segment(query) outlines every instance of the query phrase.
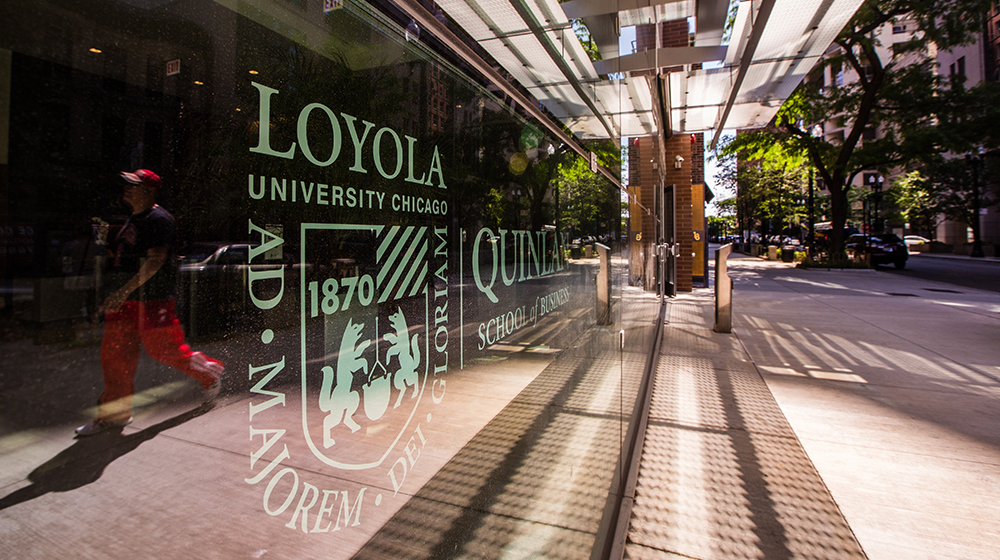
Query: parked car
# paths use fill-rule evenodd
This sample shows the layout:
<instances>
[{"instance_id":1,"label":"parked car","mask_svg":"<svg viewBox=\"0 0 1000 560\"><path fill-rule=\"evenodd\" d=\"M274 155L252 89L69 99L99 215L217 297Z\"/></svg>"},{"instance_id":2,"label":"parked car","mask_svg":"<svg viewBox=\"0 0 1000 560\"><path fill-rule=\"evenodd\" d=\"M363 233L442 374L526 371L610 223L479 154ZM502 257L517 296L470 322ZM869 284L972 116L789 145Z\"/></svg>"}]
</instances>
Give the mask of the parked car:
<instances>
[{"instance_id":1,"label":"parked car","mask_svg":"<svg viewBox=\"0 0 1000 560\"><path fill-rule=\"evenodd\" d=\"M262 300L269 300L283 293L278 311L282 312L277 322L294 319L298 314L297 293L299 268L287 254L273 260L250 264L249 251L254 245L247 243L201 242L180 249L178 257L178 315L184 324L189 336L195 340L225 335L253 324L258 319L259 309L250 301L250 272L275 271L284 267L283 279L261 279L254 288L254 295Z\"/></svg>"},{"instance_id":2,"label":"parked car","mask_svg":"<svg viewBox=\"0 0 1000 560\"><path fill-rule=\"evenodd\" d=\"M815 225L813 242L815 247L824 248L829 246L832 229L830 222L823 222ZM861 233L856 227L845 226L843 230L843 239L845 243L854 235Z\"/></svg>"},{"instance_id":3,"label":"parked car","mask_svg":"<svg viewBox=\"0 0 1000 560\"><path fill-rule=\"evenodd\" d=\"M920 244L927 244L931 242L929 239L920 236L912 235L907 235L903 237L904 243L909 247Z\"/></svg>"},{"instance_id":4,"label":"parked car","mask_svg":"<svg viewBox=\"0 0 1000 560\"><path fill-rule=\"evenodd\" d=\"M866 235L862 234L851 235L844 247L849 257L860 259L864 258L873 266L878 266L884 264L892 264L898 269L905 268L909 254L906 244L897 235L888 233Z\"/></svg>"}]
</instances>

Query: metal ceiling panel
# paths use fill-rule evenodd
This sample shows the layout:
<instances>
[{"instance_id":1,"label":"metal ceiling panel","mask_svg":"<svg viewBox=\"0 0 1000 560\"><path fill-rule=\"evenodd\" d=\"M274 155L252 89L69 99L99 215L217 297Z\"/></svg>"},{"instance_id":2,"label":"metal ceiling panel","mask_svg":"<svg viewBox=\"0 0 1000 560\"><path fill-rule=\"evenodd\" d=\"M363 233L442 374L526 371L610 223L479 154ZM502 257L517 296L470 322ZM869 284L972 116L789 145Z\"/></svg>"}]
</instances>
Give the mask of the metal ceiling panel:
<instances>
[{"instance_id":1,"label":"metal ceiling panel","mask_svg":"<svg viewBox=\"0 0 1000 560\"><path fill-rule=\"evenodd\" d=\"M467 2L460 0L448 0L437 4L449 14L459 5L463 5L476 17L487 25L491 35L503 35L529 33L528 26L511 6L509 0L478 0ZM472 37L478 40L486 37ZM466 8L458 11L466 11Z\"/></svg>"},{"instance_id":2,"label":"metal ceiling panel","mask_svg":"<svg viewBox=\"0 0 1000 560\"><path fill-rule=\"evenodd\" d=\"M755 103L734 105L730 115L730 120L727 128L732 129L743 129L764 127L768 124L780 107L768 107Z\"/></svg>"},{"instance_id":3,"label":"metal ceiling panel","mask_svg":"<svg viewBox=\"0 0 1000 560\"><path fill-rule=\"evenodd\" d=\"M588 85L594 88L598 105L606 109L612 120L616 129L620 130L621 136L651 135L655 130L652 115L652 103L651 94L645 80L631 79L626 81L619 80L602 82Z\"/></svg>"},{"instance_id":4,"label":"metal ceiling panel","mask_svg":"<svg viewBox=\"0 0 1000 560\"><path fill-rule=\"evenodd\" d=\"M593 116L582 116L578 117L571 117L564 121L567 126L572 129L581 140L593 140L606 138L604 131L603 126L597 118Z\"/></svg>"},{"instance_id":5,"label":"metal ceiling panel","mask_svg":"<svg viewBox=\"0 0 1000 560\"><path fill-rule=\"evenodd\" d=\"M725 25L728 18L729 4L728 0L698 0L696 8L697 12L695 22L696 34L695 46L714 46L722 44Z\"/></svg>"},{"instance_id":6,"label":"metal ceiling panel","mask_svg":"<svg viewBox=\"0 0 1000 560\"><path fill-rule=\"evenodd\" d=\"M511 76L535 96L540 103L581 138L597 138L651 133L654 125L652 96L644 76L602 81L571 27L570 21L556 0L440 0L436 4L469 33ZM774 0L770 18L748 17L765 0L745 0L739 4L745 26L735 34L726 56L732 63L720 68L692 70L688 67L670 77L671 122L675 133L701 132L718 128L763 126L791 94L860 5L863 0ZM579 0L566 6L589 10L585 20L595 28L605 57L613 47L613 37L604 37L610 29L651 21L695 17L694 29L699 29L697 16L708 18L698 36L699 46L718 45L720 16L729 5L727 0L683 0L615 13L591 14L605 9ZM746 70L737 92L732 91L741 63ZM747 49L752 31L760 38ZM732 104L726 122L721 122L728 104ZM605 72L614 73L614 64L606 64Z\"/></svg>"},{"instance_id":7,"label":"metal ceiling panel","mask_svg":"<svg viewBox=\"0 0 1000 560\"><path fill-rule=\"evenodd\" d=\"M773 12L780 15L770 18L758 45L754 58L758 60L781 59L802 55L801 49L814 32L814 19L817 14L817 9L824 0L776 0ZM833 4L827 0L827 4Z\"/></svg>"},{"instance_id":8,"label":"metal ceiling panel","mask_svg":"<svg viewBox=\"0 0 1000 560\"><path fill-rule=\"evenodd\" d=\"M530 91L548 109L561 118L588 112L603 124L604 137L619 135L611 123L610 107L600 108L595 103L597 94L587 91L587 83L598 80L598 75L571 28L569 20L555 0L443 0L437 3L449 16L465 29L515 79ZM574 133L579 131L574 127L583 125L570 125ZM590 127L579 132L590 134ZM584 122L578 119L574 123Z\"/></svg>"},{"instance_id":9,"label":"metal ceiling panel","mask_svg":"<svg viewBox=\"0 0 1000 560\"><path fill-rule=\"evenodd\" d=\"M739 63L746 73L742 81L737 80L738 91L730 91L728 104L758 104L761 108L759 115L773 114L794 90L861 4L863 0L774 0L770 15L747 18L750 31L735 39L740 42L730 52L741 52ZM740 116L736 121L726 120L725 112L713 126L717 137L721 129L758 121L763 117L746 115L742 107ZM755 45L750 38L755 34L760 36ZM741 8L751 1L747 0Z\"/></svg>"}]
</instances>

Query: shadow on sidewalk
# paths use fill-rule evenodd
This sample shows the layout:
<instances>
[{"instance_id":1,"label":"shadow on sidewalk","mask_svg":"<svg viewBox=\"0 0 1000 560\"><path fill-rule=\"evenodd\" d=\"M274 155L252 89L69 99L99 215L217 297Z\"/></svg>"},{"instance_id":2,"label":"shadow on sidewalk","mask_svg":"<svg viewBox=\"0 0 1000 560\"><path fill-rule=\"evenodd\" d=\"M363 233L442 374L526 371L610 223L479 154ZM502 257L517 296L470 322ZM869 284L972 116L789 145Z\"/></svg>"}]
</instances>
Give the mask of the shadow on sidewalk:
<instances>
[{"instance_id":1,"label":"shadow on sidewalk","mask_svg":"<svg viewBox=\"0 0 1000 560\"><path fill-rule=\"evenodd\" d=\"M214 407L210 404L206 404L185 413L173 417L135 433L123 435L121 428L76 440L75 443L32 471L26 478L33 484L15 491L0 499L0 510L37 498L51 492L65 492L74 490L97 481L103 474L107 466L165 430L176 427L208 412Z\"/></svg>"},{"instance_id":2,"label":"shadow on sidewalk","mask_svg":"<svg viewBox=\"0 0 1000 560\"><path fill-rule=\"evenodd\" d=\"M673 303L656 373L625 557L635 560L680 556L694 558L748 558L830 560L866 557L832 497L799 443L770 392L734 337L711 332L712 308L710 295L696 294Z\"/></svg>"},{"instance_id":3,"label":"shadow on sidewalk","mask_svg":"<svg viewBox=\"0 0 1000 560\"><path fill-rule=\"evenodd\" d=\"M618 378L609 386L607 371L621 368L619 355L612 350L617 333L595 328L551 364L449 462L361 549L354 559L383 558L406 559L476 557L532 557L574 560L590 556L615 468L623 419L619 406L622 396ZM624 389L632 391L635 380Z\"/></svg>"}]
</instances>

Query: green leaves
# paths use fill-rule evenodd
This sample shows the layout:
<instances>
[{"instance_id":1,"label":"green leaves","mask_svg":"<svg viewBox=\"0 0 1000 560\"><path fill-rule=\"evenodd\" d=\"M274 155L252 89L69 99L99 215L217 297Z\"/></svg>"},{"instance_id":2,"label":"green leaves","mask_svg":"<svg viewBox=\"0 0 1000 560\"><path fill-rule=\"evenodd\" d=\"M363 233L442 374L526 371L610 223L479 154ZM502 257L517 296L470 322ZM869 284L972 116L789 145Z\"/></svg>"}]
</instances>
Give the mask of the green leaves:
<instances>
[{"instance_id":1,"label":"green leaves","mask_svg":"<svg viewBox=\"0 0 1000 560\"><path fill-rule=\"evenodd\" d=\"M776 141L775 136L782 134L779 130L767 130L741 133L720 147L720 166L723 171L717 178L727 188L736 192L737 197L717 203L721 210L726 207L739 211L740 218L751 227L757 224L770 224L772 230L780 231L788 224L802 223L805 213L805 190L808 178L809 166L804 150L788 149L799 140L793 136L788 136L786 142Z\"/></svg>"},{"instance_id":2,"label":"green leaves","mask_svg":"<svg viewBox=\"0 0 1000 560\"><path fill-rule=\"evenodd\" d=\"M616 224L602 223L610 215L615 215L619 212L620 202L620 193L616 186L611 183L601 175L592 173L586 160L573 154L568 154L559 165L557 180L560 194L560 217L563 229L579 231L584 234L599 234L615 228ZM596 153L599 164L614 169L618 164L620 158L618 148L611 142L589 143L588 148Z\"/></svg>"},{"instance_id":3,"label":"green leaves","mask_svg":"<svg viewBox=\"0 0 1000 560\"><path fill-rule=\"evenodd\" d=\"M999 145L995 124L1000 118L1000 91L994 82L966 87L963 80L942 75L933 54L969 43L982 29L982 18L990 8L991 0L867 0L835 40L840 49L830 54L781 107L770 127L761 131L740 134L737 140L719 150L723 157L738 157L741 162L755 162L764 170L793 167L806 157L830 190L835 252L840 250L838 235L848 216L851 181L864 170L886 173L896 168L930 164L941 160L945 153L964 153L980 145L995 147ZM813 134L816 124L824 128L818 137Z\"/></svg>"}]
</instances>

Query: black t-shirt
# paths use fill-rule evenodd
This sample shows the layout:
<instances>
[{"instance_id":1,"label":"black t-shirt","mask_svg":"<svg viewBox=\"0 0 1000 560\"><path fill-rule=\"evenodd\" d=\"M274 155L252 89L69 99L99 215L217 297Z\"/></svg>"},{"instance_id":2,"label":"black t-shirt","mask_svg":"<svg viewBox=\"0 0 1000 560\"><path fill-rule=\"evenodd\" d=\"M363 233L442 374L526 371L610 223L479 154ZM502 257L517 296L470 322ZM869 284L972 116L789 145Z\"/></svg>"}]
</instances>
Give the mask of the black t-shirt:
<instances>
[{"instance_id":1,"label":"black t-shirt","mask_svg":"<svg viewBox=\"0 0 1000 560\"><path fill-rule=\"evenodd\" d=\"M148 249L162 247L167 247L167 259L161 268L145 283L129 295L128 300L145 301L169 299L174 296L175 288L176 265L172 248L175 236L175 221L172 215L160 206L154 206L148 210L131 216L115 238L114 254L107 284L109 292L119 289L138 273L142 263L148 256Z\"/></svg>"}]
</instances>

